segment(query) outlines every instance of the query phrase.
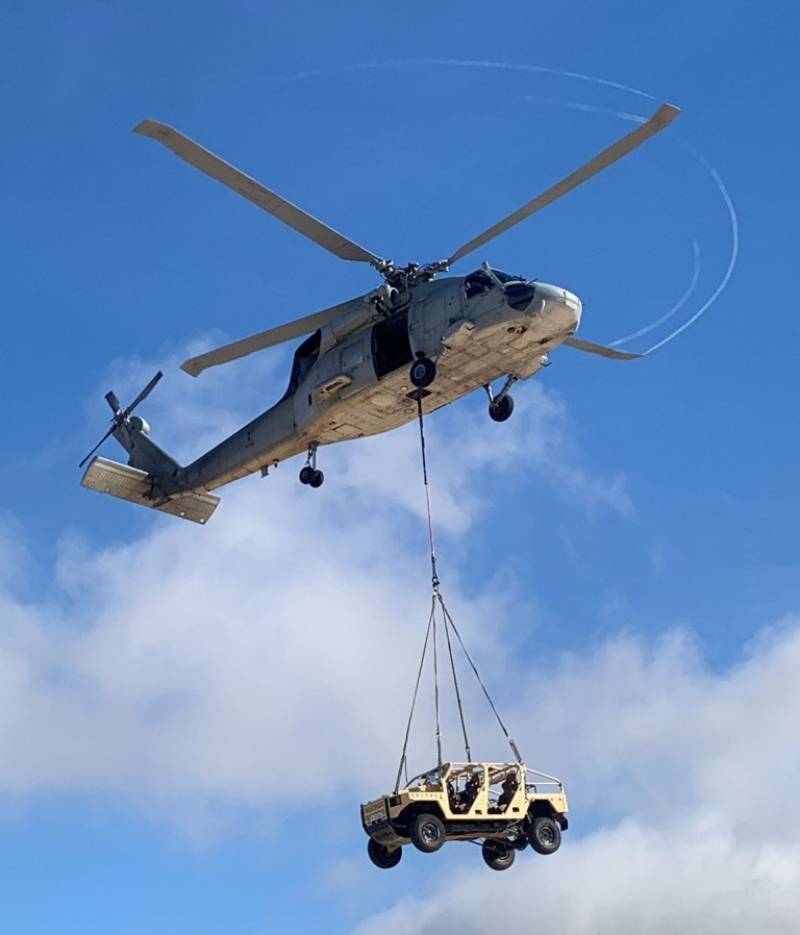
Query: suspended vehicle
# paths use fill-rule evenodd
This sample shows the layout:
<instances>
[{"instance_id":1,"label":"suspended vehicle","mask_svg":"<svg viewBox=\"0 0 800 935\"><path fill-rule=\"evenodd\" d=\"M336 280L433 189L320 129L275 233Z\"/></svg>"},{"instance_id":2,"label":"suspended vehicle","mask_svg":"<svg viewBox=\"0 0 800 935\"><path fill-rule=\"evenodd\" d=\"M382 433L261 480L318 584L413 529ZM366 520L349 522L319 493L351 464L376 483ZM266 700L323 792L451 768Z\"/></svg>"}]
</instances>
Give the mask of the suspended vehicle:
<instances>
[{"instance_id":1,"label":"suspended vehicle","mask_svg":"<svg viewBox=\"0 0 800 935\"><path fill-rule=\"evenodd\" d=\"M495 871L511 868L517 852L529 846L540 855L551 855L560 848L562 831L568 829L567 798L562 782L554 776L526 767L517 745L503 721L449 611L440 588L435 554L430 498L426 496L430 549L432 595L431 606L393 791L361 806L361 824L368 837L368 856L380 869L391 869L401 861L404 846L411 844L424 853L436 852L448 841L479 843L485 863ZM483 762L473 759L454 647L459 646L514 756L515 762ZM437 766L408 780L408 746L427 659L432 661ZM440 702L440 652L445 645L465 754L464 762L444 762ZM424 438L420 416L424 485L428 486Z\"/></svg>"},{"instance_id":2,"label":"suspended vehicle","mask_svg":"<svg viewBox=\"0 0 800 935\"><path fill-rule=\"evenodd\" d=\"M441 277L454 264L619 160L670 124L679 111L666 103L648 120L550 188L440 260L423 264L396 265L324 224L169 126L147 119L135 131L164 145L184 160L235 191L341 259L370 264L382 278L382 284L362 296L188 359L181 368L192 376L294 338L308 335L296 350L287 389L275 405L190 464L183 467L150 439L147 421L132 413L159 380L159 374L125 410L112 392L106 396L113 413L110 430L80 465L90 462L81 482L89 488L201 523L208 521L220 499L210 491L257 471L265 476L271 467L306 451L307 458L299 477L303 484L318 488L325 478L316 463L319 446L389 431L414 419L418 391L426 414L482 387L487 394L491 419L504 422L514 410L510 389L518 381L530 378L549 362L549 354L562 344L613 359L629 360L639 356L574 338L582 313L581 300L568 289L504 272L486 263L467 275ZM111 434L128 454L126 466L94 454ZM492 383L504 381L496 393Z\"/></svg>"},{"instance_id":3,"label":"suspended vehicle","mask_svg":"<svg viewBox=\"0 0 800 935\"><path fill-rule=\"evenodd\" d=\"M550 855L557 851L561 842L561 832L568 827L566 794L559 779L528 768L522 763L446 763L416 777L404 786L361 807L362 825L368 836L368 853L373 864L385 870L400 863L403 847L410 843L425 854L437 851L448 841L480 842L483 859L490 868L500 871L510 868L517 852L529 846L539 854Z\"/></svg>"}]
</instances>

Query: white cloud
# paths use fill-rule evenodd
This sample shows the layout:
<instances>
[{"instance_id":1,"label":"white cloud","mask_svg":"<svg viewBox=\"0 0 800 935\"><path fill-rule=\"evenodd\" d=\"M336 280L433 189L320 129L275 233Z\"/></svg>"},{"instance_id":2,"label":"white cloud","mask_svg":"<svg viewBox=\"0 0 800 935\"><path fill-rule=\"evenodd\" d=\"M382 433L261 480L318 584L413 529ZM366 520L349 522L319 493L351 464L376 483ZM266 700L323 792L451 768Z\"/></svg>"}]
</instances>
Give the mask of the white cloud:
<instances>
[{"instance_id":1,"label":"white cloud","mask_svg":"<svg viewBox=\"0 0 800 935\"><path fill-rule=\"evenodd\" d=\"M533 858L525 851L502 877L482 866L449 880L428 900L406 899L360 926L357 935L419 935L500 931L510 935L527 935L541 932L576 935L677 935L684 932L694 935L752 935L763 932L773 935L795 935L800 915L800 848L768 841L745 848L726 828L689 816L678 817L669 830L656 830L634 820L597 832L550 858Z\"/></svg>"},{"instance_id":2,"label":"white cloud","mask_svg":"<svg viewBox=\"0 0 800 935\"><path fill-rule=\"evenodd\" d=\"M436 881L422 898L402 901L363 924L358 933L483 932L497 928L509 933L647 933L670 935L677 932L736 935L797 932L800 915L800 747L796 742L800 712L797 673L800 669L800 620L793 618L761 634L730 669L716 672L705 667L697 644L683 632L672 632L652 646L630 636L618 637L578 655L552 660L538 672L508 672L525 697L509 716L533 765L558 771L567 780L573 819L558 856L543 859L526 850L502 879L484 868L476 851L472 869L459 860L456 874L446 871L447 849L433 859L410 852L409 859L438 861Z\"/></svg>"},{"instance_id":3,"label":"white cloud","mask_svg":"<svg viewBox=\"0 0 800 935\"><path fill-rule=\"evenodd\" d=\"M71 534L61 542L53 603L16 599L0 590L0 790L10 795L97 791L147 804L201 810L210 802L262 806L279 790L285 805L286 776L274 766L311 753L317 765L292 784L296 794L382 787L397 755L429 602L417 440L412 426L405 432L324 450L328 481L319 492L300 487L293 464L226 489L213 522L205 530L156 515L148 533L128 543L98 549ZM530 466L546 475L553 466L582 472L568 446L563 407L535 384L511 424L499 427L481 415L454 407L431 425L436 504L442 527L459 534L473 524L481 508L483 482L504 472ZM209 379L166 378L140 410L152 422L154 440L178 453L218 439L265 404L250 382L240 390L233 368L222 368ZM484 641L489 665L501 666L499 631L507 601L489 580L468 604L454 579L447 590L463 632L475 642ZM123 401L132 397L156 368L155 364L118 361L108 382ZM123 531L134 506L107 498L104 505ZM256 357L249 372L275 383L275 358ZM186 354L180 350L159 365L169 374ZM371 757L352 757L366 745ZM11 551L0 550L11 571ZM544 436L560 439L551 449Z\"/></svg>"},{"instance_id":4,"label":"white cloud","mask_svg":"<svg viewBox=\"0 0 800 935\"><path fill-rule=\"evenodd\" d=\"M206 530L156 516L149 532L132 542L99 549L71 535L61 543L54 597L47 605L1 586L22 574L13 533L0 546L0 654L0 792L7 800L47 794L99 792L184 825L210 827L243 807L267 817L312 793L348 803L386 788L393 776L429 601L417 443L413 424L404 431L323 451L327 485L315 492L297 485L294 464L224 490L222 505ZM690 634L674 631L652 645L626 634L572 655L553 655L533 613L525 628L534 641L533 665L519 663L506 582L491 579L469 591L455 578L446 582L449 602L531 764L565 776L574 818L561 852L551 860L523 853L507 875L486 870L475 848L471 867L456 859L458 875L450 877L447 849L435 858L409 853L408 860L432 862L430 889L364 923L363 932L485 931L532 932L788 932L797 916L800 758L796 741L800 622L790 619L758 638L728 671L710 670ZM479 520L496 483L521 483L533 470L584 509L632 510L622 480L598 478L580 464L562 402L536 383L520 391L514 420L499 427L470 407L454 407L429 420L435 512L454 549ZM244 403L229 370L217 382L165 381L143 408L157 441L178 454L217 440L263 405L251 387ZM469 687L473 749L491 757L506 756L495 726ZM145 365L123 372L117 394L134 393L154 368ZM346 861L332 870L324 886L338 891L362 871ZM107 500L122 528L134 506ZM414 747L415 761L426 766L427 736ZM274 361L252 364L274 382Z\"/></svg>"},{"instance_id":5,"label":"white cloud","mask_svg":"<svg viewBox=\"0 0 800 935\"><path fill-rule=\"evenodd\" d=\"M226 508L206 530L164 521L142 541L99 551L65 540L59 570L60 601L50 606L27 605L0 591L0 786L6 798L75 791L116 796L191 830L213 831L232 807L255 806L264 817L290 808L309 792L347 803L386 788L393 773L426 610L424 558L394 547L392 517L379 513L368 523L340 522L346 508L298 490L292 477L281 476L262 498L257 482L227 491ZM474 605L454 595L458 622L480 657L530 763L565 776L572 805L572 826L558 855L543 859L525 851L508 874L491 873L470 848L467 862L449 848L432 858L410 852L403 863L430 861L429 886L364 924L361 932L480 932L499 927L510 933L707 933L794 932L800 908L800 832L797 671L800 660L800 620L788 619L755 639L737 664L724 671L709 670L694 639L673 631L653 645L625 634L583 652L555 657L542 652L533 668L517 664L500 615L484 612L494 599L489 591ZM363 857L363 869L349 857L332 868L323 888L347 902L347 881L374 872ZM504 757L495 724L484 713L474 720L473 748Z\"/></svg>"}]
</instances>

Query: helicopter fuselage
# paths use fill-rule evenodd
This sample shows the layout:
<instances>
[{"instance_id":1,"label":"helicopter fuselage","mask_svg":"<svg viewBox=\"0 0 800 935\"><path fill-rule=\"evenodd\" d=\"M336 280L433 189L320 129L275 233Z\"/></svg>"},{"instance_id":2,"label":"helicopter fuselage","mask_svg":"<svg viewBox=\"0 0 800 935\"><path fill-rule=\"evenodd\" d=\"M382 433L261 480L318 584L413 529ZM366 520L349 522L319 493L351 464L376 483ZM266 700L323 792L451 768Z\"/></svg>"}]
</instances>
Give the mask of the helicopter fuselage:
<instances>
[{"instance_id":1,"label":"helicopter fuselage","mask_svg":"<svg viewBox=\"0 0 800 935\"><path fill-rule=\"evenodd\" d=\"M157 479L161 493L167 496L190 491L210 491L259 470L264 473L284 460L318 446L378 434L399 427L417 416L417 404L408 370L413 360L424 356L436 363L436 380L424 391L423 412L432 412L505 375L524 381L547 363L547 354L578 328L582 303L568 290L542 283L495 283L477 292L470 277L449 277L415 285L394 310L382 310L368 295L353 300L336 321L312 335L296 351L291 385L283 399L220 444L171 477Z\"/></svg>"}]
</instances>

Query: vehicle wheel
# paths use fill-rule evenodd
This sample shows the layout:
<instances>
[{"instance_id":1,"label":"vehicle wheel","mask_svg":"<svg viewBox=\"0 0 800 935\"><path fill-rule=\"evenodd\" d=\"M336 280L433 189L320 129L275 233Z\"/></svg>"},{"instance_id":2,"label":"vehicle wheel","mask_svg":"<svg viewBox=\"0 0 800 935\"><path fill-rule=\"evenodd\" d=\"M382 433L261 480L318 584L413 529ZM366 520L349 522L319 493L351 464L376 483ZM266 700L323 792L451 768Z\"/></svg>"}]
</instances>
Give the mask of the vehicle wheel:
<instances>
[{"instance_id":1,"label":"vehicle wheel","mask_svg":"<svg viewBox=\"0 0 800 935\"><path fill-rule=\"evenodd\" d=\"M482 855L485 862L491 869L498 871L505 870L511 867L515 860L516 852L514 848L504 841L496 839L490 839L483 842L482 849Z\"/></svg>"},{"instance_id":2,"label":"vehicle wheel","mask_svg":"<svg viewBox=\"0 0 800 935\"><path fill-rule=\"evenodd\" d=\"M370 837L367 847L369 858L375 866L384 869L390 869L396 866L400 861L402 857L402 847L398 847L393 849L389 849Z\"/></svg>"},{"instance_id":3,"label":"vehicle wheel","mask_svg":"<svg viewBox=\"0 0 800 935\"><path fill-rule=\"evenodd\" d=\"M489 407L489 414L492 420L499 422L504 422L510 417L514 409L514 402L512 396L506 395L496 403L491 403Z\"/></svg>"},{"instance_id":4,"label":"vehicle wheel","mask_svg":"<svg viewBox=\"0 0 800 935\"><path fill-rule=\"evenodd\" d=\"M314 470L312 475L308 483L309 483L312 488L317 488L321 487L324 481L324 473L320 470Z\"/></svg>"},{"instance_id":5,"label":"vehicle wheel","mask_svg":"<svg viewBox=\"0 0 800 935\"><path fill-rule=\"evenodd\" d=\"M436 364L425 356L415 361L410 368L410 380L416 387L421 388L429 386L435 378L436 374Z\"/></svg>"},{"instance_id":6,"label":"vehicle wheel","mask_svg":"<svg viewBox=\"0 0 800 935\"><path fill-rule=\"evenodd\" d=\"M445 842L446 834L443 822L435 815L427 813L421 813L414 818L410 830L410 837L413 844L420 850L426 853L432 853L440 849Z\"/></svg>"},{"instance_id":7,"label":"vehicle wheel","mask_svg":"<svg viewBox=\"0 0 800 935\"><path fill-rule=\"evenodd\" d=\"M549 816L540 816L532 819L527 832L529 841L533 849L539 854L548 855L555 853L559 849L561 842L561 829L557 822Z\"/></svg>"},{"instance_id":8,"label":"vehicle wheel","mask_svg":"<svg viewBox=\"0 0 800 935\"><path fill-rule=\"evenodd\" d=\"M314 474L314 469L308 465L305 465L299 473L299 479L302 484L306 485L310 484Z\"/></svg>"}]
</instances>

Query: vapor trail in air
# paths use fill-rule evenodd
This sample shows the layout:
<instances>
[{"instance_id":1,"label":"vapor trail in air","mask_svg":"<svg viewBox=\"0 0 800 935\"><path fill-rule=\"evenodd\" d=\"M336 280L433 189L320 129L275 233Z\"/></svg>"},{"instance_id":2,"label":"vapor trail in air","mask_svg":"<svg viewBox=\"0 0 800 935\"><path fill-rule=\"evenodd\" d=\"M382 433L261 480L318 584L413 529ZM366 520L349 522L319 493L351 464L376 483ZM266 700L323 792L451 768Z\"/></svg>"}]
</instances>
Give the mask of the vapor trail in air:
<instances>
[{"instance_id":1,"label":"vapor trail in air","mask_svg":"<svg viewBox=\"0 0 800 935\"><path fill-rule=\"evenodd\" d=\"M594 76L547 66L480 60L421 58L388 60L358 63L290 75L291 79L309 79L349 71L364 71L395 67L448 67L468 69L486 69L513 72L548 74L619 90L649 101L656 101L656 96L627 85ZM739 243L738 221L735 208L725 185L716 169L690 144L672 135L703 167L712 177L724 201L730 219L732 246L728 265L722 278L708 299L689 319L668 335L645 351L643 355L650 354L667 344L701 318L713 305L727 286L738 259ZM698 281L700 271L699 246L693 238L695 262L692 280L684 294L669 312L631 334L613 341L611 346L616 346L647 334L673 317L684 305L693 293ZM647 119L639 115L560 98L551 98L552 101L573 109L594 113L606 113L619 119L642 123Z\"/></svg>"},{"instance_id":2,"label":"vapor trail in air","mask_svg":"<svg viewBox=\"0 0 800 935\"><path fill-rule=\"evenodd\" d=\"M359 63L327 69L297 73L289 77L296 79L321 77L336 72L380 69L388 67L409 66L424 66L484 69L550 74L613 88L650 100L655 100L654 96L623 84L593 76L545 66L478 60L422 58L418 59L405 59L387 60Z\"/></svg>"},{"instance_id":3,"label":"vapor trail in air","mask_svg":"<svg viewBox=\"0 0 800 935\"><path fill-rule=\"evenodd\" d=\"M529 102L539 102L550 103L587 113L606 114L619 119L642 124L646 122L647 118L631 113L584 103L556 96L533 94L524 95L523 99Z\"/></svg>"},{"instance_id":4,"label":"vapor trail in air","mask_svg":"<svg viewBox=\"0 0 800 935\"><path fill-rule=\"evenodd\" d=\"M692 241L693 253L693 272L691 280L683 294L671 309L662 316L649 324L629 334L610 343L611 347L619 346L644 335L658 328L677 314L693 294L698 282L701 270L700 249L698 241L694 237Z\"/></svg>"},{"instance_id":5,"label":"vapor trail in air","mask_svg":"<svg viewBox=\"0 0 800 935\"><path fill-rule=\"evenodd\" d=\"M731 277L738 258L739 244L738 220L732 200L723 181L714 167L693 147L684 141L678 141L698 160L709 173L715 182L724 201L728 212L731 226L731 253L727 267L722 279L706 302L685 322L678 328L643 353L649 354L664 346L693 324L710 309L725 289Z\"/></svg>"}]
</instances>

